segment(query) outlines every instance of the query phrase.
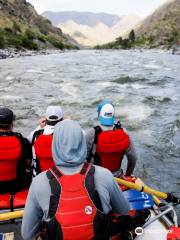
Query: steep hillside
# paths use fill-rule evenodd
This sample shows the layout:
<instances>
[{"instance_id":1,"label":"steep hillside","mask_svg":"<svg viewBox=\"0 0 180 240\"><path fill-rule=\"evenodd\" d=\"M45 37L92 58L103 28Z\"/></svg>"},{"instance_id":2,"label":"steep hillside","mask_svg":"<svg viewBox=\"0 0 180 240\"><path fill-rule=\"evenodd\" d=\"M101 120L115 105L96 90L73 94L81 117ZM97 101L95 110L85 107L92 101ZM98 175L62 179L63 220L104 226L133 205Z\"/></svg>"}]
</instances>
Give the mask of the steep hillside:
<instances>
[{"instance_id":1,"label":"steep hillside","mask_svg":"<svg viewBox=\"0 0 180 240\"><path fill-rule=\"evenodd\" d=\"M51 22L43 17L38 15L33 6L25 0L0 0L0 48L12 47L30 49L39 50L37 49L52 48L60 48L60 49L73 47L72 45L62 33L61 29L54 27Z\"/></svg>"},{"instance_id":2,"label":"steep hillside","mask_svg":"<svg viewBox=\"0 0 180 240\"><path fill-rule=\"evenodd\" d=\"M139 16L135 15L121 16L104 13L77 12L72 12L66 11L68 12L45 12L42 14L50 20L51 20L54 25L57 26L72 37L79 43L86 46L93 46L97 44L103 44L113 40L121 34L123 34L131 30L141 19Z\"/></svg>"},{"instance_id":3,"label":"steep hillside","mask_svg":"<svg viewBox=\"0 0 180 240\"><path fill-rule=\"evenodd\" d=\"M112 31L116 36L117 37L121 35L123 35L127 33L140 22L142 21L142 17L139 16L134 14L129 15L125 16L112 27Z\"/></svg>"},{"instance_id":4,"label":"steep hillside","mask_svg":"<svg viewBox=\"0 0 180 240\"><path fill-rule=\"evenodd\" d=\"M162 6L158 9L151 15L144 20L141 25L137 28L136 33L137 37L141 38L143 40L149 41L149 45L154 46L165 45L170 47L174 44L180 44L180 0L175 0L167 3Z\"/></svg>"}]
</instances>

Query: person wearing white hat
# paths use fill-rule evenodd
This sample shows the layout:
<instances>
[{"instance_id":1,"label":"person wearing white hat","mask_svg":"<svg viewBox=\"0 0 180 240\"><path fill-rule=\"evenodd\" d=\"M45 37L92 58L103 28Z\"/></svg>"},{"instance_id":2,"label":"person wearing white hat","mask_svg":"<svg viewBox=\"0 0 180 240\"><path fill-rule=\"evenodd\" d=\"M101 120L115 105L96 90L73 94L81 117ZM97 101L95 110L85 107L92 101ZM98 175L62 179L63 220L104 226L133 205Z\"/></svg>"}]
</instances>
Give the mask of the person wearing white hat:
<instances>
[{"instance_id":1,"label":"person wearing white hat","mask_svg":"<svg viewBox=\"0 0 180 240\"><path fill-rule=\"evenodd\" d=\"M40 119L39 123L41 124L33 131L31 133L28 138L32 146L33 158L33 176L35 176L41 172L46 170L53 166L51 147L52 143L52 139L54 131L54 128L56 124L64 119L63 111L62 110L60 106L48 106L48 107L46 111L45 118Z\"/></svg>"},{"instance_id":2,"label":"person wearing white hat","mask_svg":"<svg viewBox=\"0 0 180 240\"><path fill-rule=\"evenodd\" d=\"M132 141L129 136L124 130L119 122L116 123L115 116L115 110L113 104L108 100L104 100L99 104L97 112L98 112L98 117L99 125L86 131L87 153L87 158L95 164L102 166L108 169L112 172L114 176L119 177L123 177L123 172L121 168L122 158L123 160L124 154L127 158L127 168L125 174L127 176L131 176L134 170L137 161L137 157Z\"/></svg>"}]
</instances>

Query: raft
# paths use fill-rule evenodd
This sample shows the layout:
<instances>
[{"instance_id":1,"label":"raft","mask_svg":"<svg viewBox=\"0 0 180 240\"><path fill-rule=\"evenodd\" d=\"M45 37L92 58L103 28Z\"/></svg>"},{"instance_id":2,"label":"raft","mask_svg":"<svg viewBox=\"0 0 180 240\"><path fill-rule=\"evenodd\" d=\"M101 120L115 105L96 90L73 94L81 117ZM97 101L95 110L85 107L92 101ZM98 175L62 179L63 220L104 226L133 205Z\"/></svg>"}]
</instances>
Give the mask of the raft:
<instances>
[{"instance_id":1,"label":"raft","mask_svg":"<svg viewBox=\"0 0 180 240\"><path fill-rule=\"evenodd\" d=\"M139 240L180 240L180 230L174 204L170 203L161 202L157 196L144 193L137 190L138 189L144 190L151 189L146 186L141 179L137 178L131 178L123 180L121 179L116 179L122 189L124 194L128 199L132 208L139 209L145 209L145 208L150 210L150 216L144 225L135 229L135 233L132 234L132 239ZM29 190L24 190L12 196L9 194L0 195L0 239L7 240L22 240L20 232L21 223L23 215L25 203L28 191ZM166 194L158 191L154 190L152 194L160 195L161 198L167 198ZM117 240L123 238L114 238Z\"/></svg>"}]
</instances>

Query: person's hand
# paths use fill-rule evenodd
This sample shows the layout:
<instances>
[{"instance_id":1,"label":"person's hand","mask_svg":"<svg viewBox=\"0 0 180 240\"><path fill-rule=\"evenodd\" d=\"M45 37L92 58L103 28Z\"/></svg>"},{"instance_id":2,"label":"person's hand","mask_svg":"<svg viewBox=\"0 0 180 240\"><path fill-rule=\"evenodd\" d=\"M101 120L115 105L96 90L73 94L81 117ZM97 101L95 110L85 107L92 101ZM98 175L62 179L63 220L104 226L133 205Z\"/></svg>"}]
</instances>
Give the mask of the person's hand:
<instances>
[{"instance_id":1,"label":"person's hand","mask_svg":"<svg viewBox=\"0 0 180 240\"><path fill-rule=\"evenodd\" d=\"M39 119L39 124L41 128L44 128L46 125L46 118L44 117Z\"/></svg>"}]
</instances>

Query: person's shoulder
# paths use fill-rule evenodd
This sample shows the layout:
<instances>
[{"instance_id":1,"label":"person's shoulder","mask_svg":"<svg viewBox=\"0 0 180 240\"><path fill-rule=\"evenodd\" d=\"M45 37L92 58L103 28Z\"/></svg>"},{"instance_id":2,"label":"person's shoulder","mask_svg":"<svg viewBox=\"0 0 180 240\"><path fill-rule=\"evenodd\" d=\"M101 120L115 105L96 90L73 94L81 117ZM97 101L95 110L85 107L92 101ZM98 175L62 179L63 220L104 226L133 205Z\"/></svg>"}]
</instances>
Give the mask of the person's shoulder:
<instances>
[{"instance_id":1,"label":"person's shoulder","mask_svg":"<svg viewBox=\"0 0 180 240\"><path fill-rule=\"evenodd\" d=\"M37 175L37 176L33 178L33 184L36 184L40 182L45 180L46 178L47 180L47 173L46 175L47 171L45 171L40 173Z\"/></svg>"},{"instance_id":2,"label":"person's shoulder","mask_svg":"<svg viewBox=\"0 0 180 240\"><path fill-rule=\"evenodd\" d=\"M113 178L113 176L111 172L112 171L110 171L107 169L100 166L93 165L95 168L95 177L96 177L104 181L105 182L111 182Z\"/></svg>"},{"instance_id":3,"label":"person's shoulder","mask_svg":"<svg viewBox=\"0 0 180 240\"><path fill-rule=\"evenodd\" d=\"M112 175L111 171L106 168L105 168L101 166L93 165L95 167L95 171L105 173Z\"/></svg>"},{"instance_id":4,"label":"person's shoulder","mask_svg":"<svg viewBox=\"0 0 180 240\"><path fill-rule=\"evenodd\" d=\"M28 141L26 137L24 137L22 133L18 132L13 132L15 131L11 132L12 135L18 138L19 138L20 141Z\"/></svg>"},{"instance_id":5,"label":"person's shoulder","mask_svg":"<svg viewBox=\"0 0 180 240\"><path fill-rule=\"evenodd\" d=\"M46 187L49 183L49 181L46 174L47 171L43 171L45 172L42 172L35 177L33 179L32 184L31 184L33 188L36 193L41 192L43 189L43 192L45 188L46 190Z\"/></svg>"},{"instance_id":6,"label":"person's shoulder","mask_svg":"<svg viewBox=\"0 0 180 240\"><path fill-rule=\"evenodd\" d=\"M92 128L89 128L85 130L84 129L85 134L87 134L91 133L95 131L94 127L90 127Z\"/></svg>"}]
</instances>

